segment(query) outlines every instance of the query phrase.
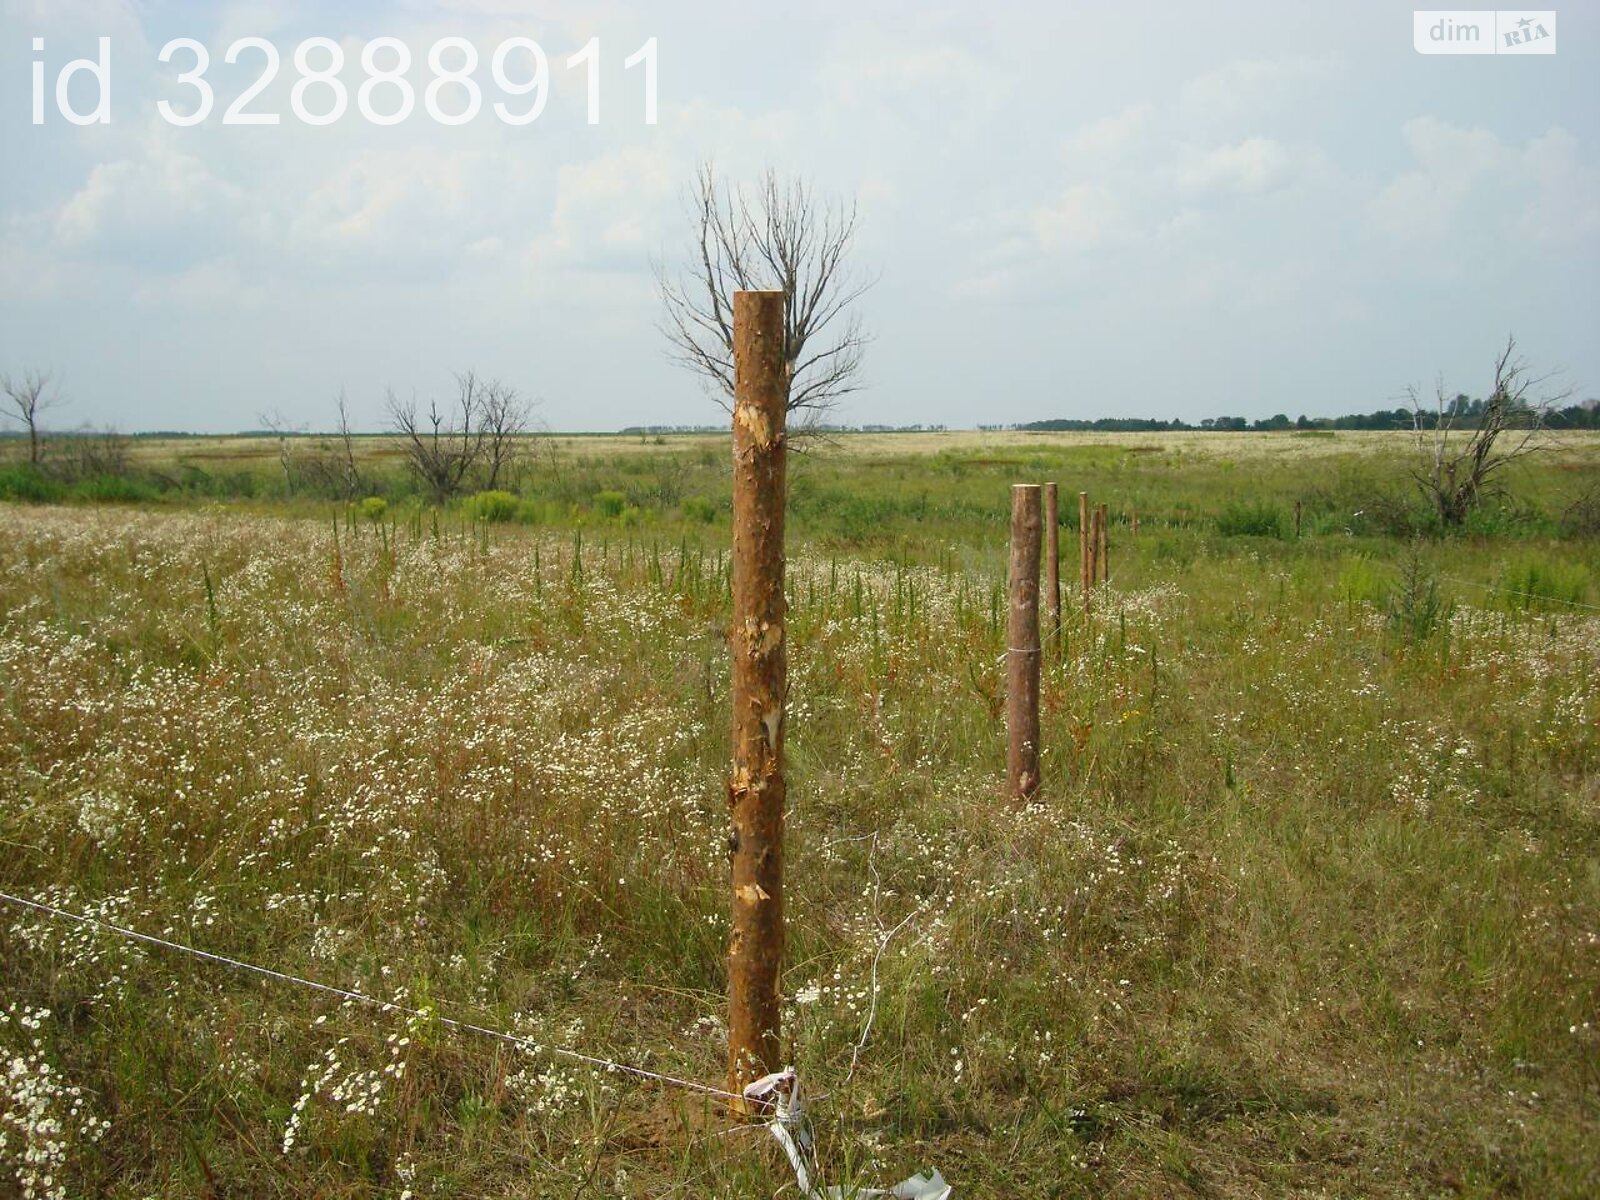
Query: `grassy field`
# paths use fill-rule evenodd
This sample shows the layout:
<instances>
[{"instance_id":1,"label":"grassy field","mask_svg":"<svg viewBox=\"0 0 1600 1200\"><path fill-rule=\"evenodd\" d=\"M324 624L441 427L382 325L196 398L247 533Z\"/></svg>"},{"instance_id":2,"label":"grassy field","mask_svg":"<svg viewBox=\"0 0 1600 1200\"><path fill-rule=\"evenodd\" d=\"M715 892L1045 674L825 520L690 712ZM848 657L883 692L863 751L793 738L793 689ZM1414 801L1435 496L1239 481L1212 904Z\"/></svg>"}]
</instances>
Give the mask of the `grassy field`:
<instances>
[{"instance_id":1,"label":"grassy field","mask_svg":"<svg viewBox=\"0 0 1600 1200\"><path fill-rule=\"evenodd\" d=\"M1260 527L1280 518L1285 532L1298 502L1305 534L1400 537L1441 532L1419 507L1408 473L1418 456L1405 433L1330 432L1109 434L999 433L853 434L811 444L791 462L791 514L797 534L812 545L921 559L955 542L982 550L992 544L996 519L1005 520L1009 482L1058 476L1068 493L1082 488L1114 503L1113 519L1174 528L1215 529L1218 517ZM58 442L43 472L0 463L0 500L133 503L188 506L198 501L240 502L271 513L327 515L334 505L367 498L394 519L434 523L430 502L406 468L403 447L393 437L369 435L353 439L356 480L349 482L339 439L323 437L138 438L124 442L117 472L104 473L90 443ZM546 528L598 526L669 538L691 535L702 525L725 524L730 506L727 438L709 435L563 435L525 439L519 467L509 482L511 508L491 515ZM1600 433L1547 434L1544 454L1513 466L1507 492L1473 516L1470 534L1523 540L1600 533ZM471 495L453 503L458 515L471 516Z\"/></svg>"},{"instance_id":2,"label":"grassy field","mask_svg":"<svg viewBox=\"0 0 1600 1200\"><path fill-rule=\"evenodd\" d=\"M1285 435L903 435L846 438L792 464L788 1044L811 1093L825 1183L882 1185L937 1165L964 1197L1593 1196L1600 1183L1600 438L1570 435L1519 468L1464 533L1440 536L1411 496L1404 438L1343 432L1332 438ZM363 440L368 502L338 505L291 486L272 441L138 442L135 467L170 479L132 504L0 504L0 888L416 1008L709 1083L722 1077L728 739L725 439L552 439L508 507L424 506L399 478L392 445ZM118 1196L795 1196L777 1145L762 1130L733 1130L714 1102L0 907L0 1193ZM1003 797L1002 583L1010 483L1051 478L1110 504L1112 579L1086 615L1077 601L1044 669L1044 788L1025 809Z\"/></svg>"}]
</instances>

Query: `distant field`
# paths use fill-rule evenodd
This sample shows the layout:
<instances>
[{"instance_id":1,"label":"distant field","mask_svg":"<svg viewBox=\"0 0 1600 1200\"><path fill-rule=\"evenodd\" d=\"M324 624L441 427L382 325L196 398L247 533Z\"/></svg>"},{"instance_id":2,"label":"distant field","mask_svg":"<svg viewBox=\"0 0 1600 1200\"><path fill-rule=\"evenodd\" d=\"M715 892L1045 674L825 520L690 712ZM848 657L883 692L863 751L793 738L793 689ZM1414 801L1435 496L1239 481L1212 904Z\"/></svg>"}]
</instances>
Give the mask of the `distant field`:
<instances>
[{"instance_id":1,"label":"distant field","mask_svg":"<svg viewBox=\"0 0 1600 1200\"><path fill-rule=\"evenodd\" d=\"M1405 432L1361 431L1311 431L1227 433L1193 432L1139 433L1047 433L954 431L929 433L850 433L829 438L830 451L849 456L888 457L907 455L968 454L976 452L1050 451L1090 446L1127 449L1158 448L1163 454L1249 460L1282 456L1309 457L1402 453L1412 445L1412 435ZM278 461L277 439L265 437L203 437L174 439L140 438L133 443L138 461L152 465L190 460L254 464L275 469ZM546 441L552 452L577 457L643 453L677 454L727 446L728 437L708 434L561 434L528 441ZM369 434L357 437L360 456L373 461L397 461L403 453L393 436ZM1600 432L1566 431L1548 435L1561 453L1586 453L1600 448ZM295 442L333 446L332 438L302 437Z\"/></svg>"},{"instance_id":2,"label":"distant field","mask_svg":"<svg viewBox=\"0 0 1600 1200\"><path fill-rule=\"evenodd\" d=\"M801 445L792 465L791 529L801 538L820 538L843 548L875 547L918 557L940 541L981 546L1003 520L1008 484L1016 479L1057 479L1067 494L1084 489L1112 501L1115 518L1197 528L1231 505L1273 505L1287 518L1299 504L1303 532L1429 532L1409 473L1420 459L1410 434L1342 431L1331 435L1298 433L1052 434L1006 433L852 434ZM728 512L728 439L712 435L568 435L524 440L519 468L502 484L520 497L515 519L527 525L570 526L622 517L625 528L696 537ZM349 496L340 464L343 448L332 438L300 437L281 445L273 438L138 439L131 444L131 481L93 481L63 491L63 498L248 500L283 512L342 505ZM1509 489L1486 505L1473 530L1489 534L1556 535L1573 526L1572 511L1591 492L1600 469L1600 433L1549 434L1545 452L1508 471ZM355 439L359 497L382 496L398 513L428 505L395 438L369 435Z\"/></svg>"},{"instance_id":3,"label":"distant field","mask_svg":"<svg viewBox=\"0 0 1600 1200\"><path fill-rule=\"evenodd\" d=\"M884 1184L937 1165L965 1199L992 1197L1592 1197L1600 1191L1600 436L1570 434L1516 469L1462 532L1441 532L1417 505L1405 436L952 434L852 436L791 461L787 1045L812 1094L825 1183ZM362 438L363 496L337 500L281 461L267 439L139 440L131 489L59 504L0 503L0 888L378 996L696 1080L721 1079L726 890L728 446L720 437L569 437L544 444L504 502L425 503L386 440ZM795 1195L793 1179L765 1132L736 1132L712 1102L1 909L0 1195L47 1170L68 1195L454 1197ZM1080 487L1111 510L1111 581L1087 610L1069 586L1063 635L1044 657L1043 790L1025 809L1004 798L1003 583L1010 483L1058 479L1070 549Z\"/></svg>"}]
</instances>

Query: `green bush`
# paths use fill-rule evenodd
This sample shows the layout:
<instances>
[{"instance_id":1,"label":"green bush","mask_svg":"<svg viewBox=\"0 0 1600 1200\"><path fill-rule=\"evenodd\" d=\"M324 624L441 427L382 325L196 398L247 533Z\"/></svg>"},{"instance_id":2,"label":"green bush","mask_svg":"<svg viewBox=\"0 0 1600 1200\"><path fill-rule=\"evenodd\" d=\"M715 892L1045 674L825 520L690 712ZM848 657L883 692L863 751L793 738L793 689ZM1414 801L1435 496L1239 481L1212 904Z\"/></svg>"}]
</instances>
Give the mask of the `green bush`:
<instances>
[{"instance_id":1,"label":"green bush","mask_svg":"<svg viewBox=\"0 0 1600 1200\"><path fill-rule=\"evenodd\" d=\"M159 493L156 487L148 481L125 475L101 474L82 479L73 485L70 493L73 497L94 502L111 503L123 503L144 502L156 499Z\"/></svg>"},{"instance_id":2,"label":"green bush","mask_svg":"<svg viewBox=\"0 0 1600 1200\"><path fill-rule=\"evenodd\" d=\"M1384 609L1391 632L1403 640L1415 644L1426 640L1449 623L1455 605L1440 594L1438 576L1423 559L1419 546L1413 544L1406 558L1400 565L1400 577L1397 585L1385 600Z\"/></svg>"},{"instance_id":3,"label":"green bush","mask_svg":"<svg viewBox=\"0 0 1600 1200\"><path fill-rule=\"evenodd\" d=\"M1507 607L1513 611L1540 611L1584 604L1588 586L1588 573L1583 567L1549 560L1541 557L1530 556L1506 566L1501 576L1500 585Z\"/></svg>"},{"instance_id":4,"label":"green bush","mask_svg":"<svg viewBox=\"0 0 1600 1200\"><path fill-rule=\"evenodd\" d=\"M1589 537L1600 536L1600 487L1595 487L1576 498L1563 510L1560 520L1560 530L1565 537Z\"/></svg>"},{"instance_id":5,"label":"green bush","mask_svg":"<svg viewBox=\"0 0 1600 1200\"><path fill-rule=\"evenodd\" d=\"M681 506L681 511L685 519L704 524L712 523L716 516L716 506L709 498L693 496L683 499Z\"/></svg>"},{"instance_id":6,"label":"green bush","mask_svg":"<svg viewBox=\"0 0 1600 1200\"><path fill-rule=\"evenodd\" d=\"M368 496L359 503L360 515L370 522L375 523L382 520L387 512L388 504L387 500L380 496Z\"/></svg>"},{"instance_id":7,"label":"green bush","mask_svg":"<svg viewBox=\"0 0 1600 1200\"><path fill-rule=\"evenodd\" d=\"M548 503L533 499L523 499L518 504L515 518L518 523L527 525L556 522L560 517L559 508Z\"/></svg>"},{"instance_id":8,"label":"green bush","mask_svg":"<svg viewBox=\"0 0 1600 1200\"><path fill-rule=\"evenodd\" d=\"M1461 529L1470 536L1511 538L1535 536L1555 532L1558 526L1543 512L1529 504L1516 502L1507 498L1500 498L1496 503L1483 505L1469 511Z\"/></svg>"},{"instance_id":9,"label":"green bush","mask_svg":"<svg viewBox=\"0 0 1600 1200\"><path fill-rule=\"evenodd\" d=\"M1337 581L1338 596L1348 605L1379 604L1385 600L1388 590L1385 580L1370 558L1363 556L1347 558L1340 570Z\"/></svg>"},{"instance_id":10,"label":"green bush","mask_svg":"<svg viewBox=\"0 0 1600 1200\"><path fill-rule=\"evenodd\" d=\"M1229 504L1216 518L1218 532L1225 536L1251 536L1281 538L1285 536L1285 520L1283 512L1275 505L1263 502Z\"/></svg>"},{"instance_id":11,"label":"green bush","mask_svg":"<svg viewBox=\"0 0 1600 1200\"><path fill-rule=\"evenodd\" d=\"M626 496L621 492L613 490L602 490L594 495L593 500L594 506L601 516L608 518L619 518L627 506Z\"/></svg>"},{"instance_id":12,"label":"green bush","mask_svg":"<svg viewBox=\"0 0 1600 1200\"><path fill-rule=\"evenodd\" d=\"M1387 489L1369 493L1350 514L1349 527L1356 536L1382 536L1400 539L1441 536L1445 530L1437 511L1417 504L1414 497L1402 491Z\"/></svg>"},{"instance_id":13,"label":"green bush","mask_svg":"<svg viewBox=\"0 0 1600 1200\"><path fill-rule=\"evenodd\" d=\"M7 500L43 503L59 501L62 497L64 490L61 484L47 477L36 468L27 464L0 467L0 499Z\"/></svg>"},{"instance_id":14,"label":"green bush","mask_svg":"<svg viewBox=\"0 0 1600 1200\"><path fill-rule=\"evenodd\" d=\"M472 516L487 522L497 523L510 521L518 515L520 499L511 493L501 490L491 490L478 493L469 500L469 510Z\"/></svg>"}]
</instances>

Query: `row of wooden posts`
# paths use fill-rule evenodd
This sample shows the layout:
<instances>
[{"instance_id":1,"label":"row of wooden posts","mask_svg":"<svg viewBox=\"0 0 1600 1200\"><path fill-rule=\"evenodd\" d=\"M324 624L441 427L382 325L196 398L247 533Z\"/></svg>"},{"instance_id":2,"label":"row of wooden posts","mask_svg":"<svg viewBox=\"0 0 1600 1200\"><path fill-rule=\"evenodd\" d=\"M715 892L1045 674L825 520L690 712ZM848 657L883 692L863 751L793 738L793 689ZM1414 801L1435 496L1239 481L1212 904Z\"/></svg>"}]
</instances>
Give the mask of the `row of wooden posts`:
<instances>
[{"instance_id":1,"label":"row of wooden posts","mask_svg":"<svg viewBox=\"0 0 1600 1200\"><path fill-rule=\"evenodd\" d=\"M1014 485L1012 489L1011 536L1008 576L1007 667L1008 791L1018 798L1029 799L1037 789L1040 779L1039 691L1043 653L1039 598L1042 525L1045 593L1044 629L1058 645L1062 630L1059 540L1060 522L1057 482ZM1109 580L1107 504L1092 505L1087 493L1079 492L1079 573L1082 604L1088 612L1095 587ZM1129 518L1136 529L1137 516Z\"/></svg>"},{"instance_id":2,"label":"row of wooden posts","mask_svg":"<svg viewBox=\"0 0 1600 1200\"><path fill-rule=\"evenodd\" d=\"M747 1083L782 1067L780 1034L781 972L784 954L783 831L786 790L783 763L787 654L784 539L786 474L786 421L785 300L783 292L736 292L733 307L735 396L733 409L732 658L732 768L728 783L731 914L728 960L728 1088L733 1108L745 1111L738 1097ZM1042 651L1039 606L1042 533L1048 629L1053 640L1061 635L1058 487L1055 482L1013 486L1007 632L1008 783L1013 796L1030 798L1039 786L1039 697ZM1080 588L1086 609L1096 585L1108 580L1107 507L1079 494Z\"/></svg>"}]
</instances>

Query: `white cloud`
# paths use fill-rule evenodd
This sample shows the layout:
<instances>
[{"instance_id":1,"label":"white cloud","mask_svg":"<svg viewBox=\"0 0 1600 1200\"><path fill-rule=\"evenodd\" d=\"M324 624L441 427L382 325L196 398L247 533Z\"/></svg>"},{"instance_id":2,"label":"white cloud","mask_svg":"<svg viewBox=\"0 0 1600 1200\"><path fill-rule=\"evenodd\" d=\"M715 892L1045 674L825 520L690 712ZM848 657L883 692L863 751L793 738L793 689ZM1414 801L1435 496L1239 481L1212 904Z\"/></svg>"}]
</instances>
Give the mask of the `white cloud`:
<instances>
[{"instance_id":1,"label":"white cloud","mask_svg":"<svg viewBox=\"0 0 1600 1200\"><path fill-rule=\"evenodd\" d=\"M166 278L156 278L136 287L132 294L132 302L144 308L161 308L173 305L194 309L259 309L266 303L270 289L262 281L240 267L233 258L226 256L197 264Z\"/></svg>"},{"instance_id":2,"label":"white cloud","mask_svg":"<svg viewBox=\"0 0 1600 1200\"><path fill-rule=\"evenodd\" d=\"M0 244L0 295L22 301L38 301L61 298L69 292L69 283L74 273L70 265L52 250L43 220L14 217L9 220Z\"/></svg>"},{"instance_id":3,"label":"white cloud","mask_svg":"<svg viewBox=\"0 0 1600 1200\"><path fill-rule=\"evenodd\" d=\"M235 0L222 7L218 15L215 31L209 40L216 47L227 47L240 38L255 37L273 39L288 25L291 15L286 5L275 0ZM215 56L220 60L220 53Z\"/></svg>"},{"instance_id":4,"label":"white cloud","mask_svg":"<svg viewBox=\"0 0 1600 1200\"><path fill-rule=\"evenodd\" d=\"M178 238L200 245L230 219L244 201L240 188L216 177L203 161L176 148L171 131L154 124L148 127L129 156L94 164L82 186L55 210L51 226L58 244L73 249L120 245L125 251L136 247L142 240Z\"/></svg>"},{"instance_id":5,"label":"white cloud","mask_svg":"<svg viewBox=\"0 0 1600 1200\"><path fill-rule=\"evenodd\" d=\"M1600 168L1580 161L1577 139L1564 128L1555 127L1531 142L1521 156L1521 166L1534 193L1515 222L1515 231L1522 236L1542 242L1563 243L1594 239L1600 235Z\"/></svg>"},{"instance_id":6,"label":"white cloud","mask_svg":"<svg viewBox=\"0 0 1600 1200\"><path fill-rule=\"evenodd\" d=\"M41 34L65 27L79 34L89 29L108 36L136 31L143 27L138 0L75 0L71 3L64 3L60 0L10 0L18 21Z\"/></svg>"},{"instance_id":7,"label":"white cloud","mask_svg":"<svg viewBox=\"0 0 1600 1200\"><path fill-rule=\"evenodd\" d=\"M556 204L546 231L529 244L530 259L539 265L600 266L621 261L636 269L660 240L663 222L670 219L684 170L660 147L631 146L586 162L564 165L558 170Z\"/></svg>"},{"instance_id":8,"label":"white cloud","mask_svg":"<svg viewBox=\"0 0 1600 1200\"><path fill-rule=\"evenodd\" d=\"M1153 105L1145 103L1128 107L1117 114L1090 122L1067 137L1063 145L1063 157L1071 164L1078 166L1113 164L1148 142L1157 125L1157 112Z\"/></svg>"},{"instance_id":9,"label":"white cloud","mask_svg":"<svg viewBox=\"0 0 1600 1200\"><path fill-rule=\"evenodd\" d=\"M1226 192L1238 194L1260 194L1282 186L1293 176L1293 162L1290 153L1277 141L1263 137L1251 137L1235 144L1221 146L1193 157L1178 167L1177 181L1180 188L1192 192Z\"/></svg>"},{"instance_id":10,"label":"white cloud","mask_svg":"<svg viewBox=\"0 0 1600 1200\"><path fill-rule=\"evenodd\" d=\"M1192 79L1182 90L1177 107L1177 117L1188 124L1206 125L1232 122L1242 118L1258 120L1263 113L1282 109L1290 99L1299 98L1333 78L1337 67L1332 58L1291 55L1274 59L1237 60Z\"/></svg>"},{"instance_id":11,"label":"white cloud","mask_svg":"<svg viewBox=\"0 0 1600 1200\"><path fill-rule=\"evenodd\" d=\"M1369 219L1382 234L1398 240L1427 243L1458 243L1461 236L1496 237L1513 236L1545 244L1567 244L1600 234L1600 169L1581 163L1577 140L1566 130L1555 126L1520 150L1486 129L1459 127L1432 115L1407 120L1401 133L1416 165L1394 177L1375 194L1368 205Z\"/></svg>"},{"instance_id":12,"label":"white cloud","mask_svg":"<svg viewBox=\"0 0 1600 1200\"><path fill-rule=\"evenodd\" d=\"M356 158L314 189L300 207L289 229L291 240L316 246L362 251L399 252L409 243L459 242L469 211L471 189L482 178L480 155L470 150L447 151L421 145L390 151L370 151Z\"/></svg>"},{"instance_id":13,"label":"white cloud","mask_svg":"<svg viewBox=\"0 0 1600 1200\"><path fill-rule=\"evenodd\" d=\"M1035 208L1030 217L1030 225L1040 248L1048 252L1078 252L1090 250L1128 238L1132 230L1129 214L1110 188L1096 184L1075 184L1067 188L1053 201Z\"/></svg>"},{"instance_id":14,"label":"white cloud","mask_svg":"<svg viewBox=\"0 0 1600 1200\"><path fill-rule=\"evenodd\" d=\"M818 68L818 86L827 103L827 121L856 140L871 132L904 138L924 138L931 129L941 138L957 140L972 136L1003 106L1012 89L1007 72L996 63L955 42L918 41L907 39L904 27L897 25L840 41Z\"/></svg>"}]
</instances>

